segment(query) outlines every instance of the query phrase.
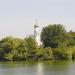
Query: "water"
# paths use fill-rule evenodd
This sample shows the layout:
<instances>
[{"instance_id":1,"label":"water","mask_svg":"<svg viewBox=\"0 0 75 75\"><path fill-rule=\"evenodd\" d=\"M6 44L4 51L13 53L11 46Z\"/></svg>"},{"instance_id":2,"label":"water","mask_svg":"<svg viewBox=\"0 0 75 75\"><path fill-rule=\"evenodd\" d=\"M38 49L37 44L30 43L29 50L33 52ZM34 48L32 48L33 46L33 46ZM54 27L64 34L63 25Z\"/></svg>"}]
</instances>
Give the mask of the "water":
<instances>
[{"instance_id":1,"label":"water","mask_svg":"<svg viewBox=\"0 0 75 75\"><path fill-rule=\"evenodd\" d=\"M22 62L0 62L0 75L75 75L75 62L73 61L28 61L24 62L20 61Z\"/></svg>"}]
</instances>

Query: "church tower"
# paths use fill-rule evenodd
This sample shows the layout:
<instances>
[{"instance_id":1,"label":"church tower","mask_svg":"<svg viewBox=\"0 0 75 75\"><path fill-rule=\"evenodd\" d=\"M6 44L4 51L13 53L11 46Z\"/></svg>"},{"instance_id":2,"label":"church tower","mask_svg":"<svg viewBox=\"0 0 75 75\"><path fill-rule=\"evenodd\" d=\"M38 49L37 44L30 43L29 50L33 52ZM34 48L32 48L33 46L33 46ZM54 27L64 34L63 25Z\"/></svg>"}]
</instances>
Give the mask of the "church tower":
<instances>
[{"instance_id":1,"label":"church tower","mask_svg":"<svg viewBox=\"0 0 75 75\"><path fill-rule=\"evenodd\" d=\"M34 26L34 36L36 41L36 45L39 46L41 45L40 38L39 27L39 26L36 21L36 24Z\"/></svg>"}]
</instances>

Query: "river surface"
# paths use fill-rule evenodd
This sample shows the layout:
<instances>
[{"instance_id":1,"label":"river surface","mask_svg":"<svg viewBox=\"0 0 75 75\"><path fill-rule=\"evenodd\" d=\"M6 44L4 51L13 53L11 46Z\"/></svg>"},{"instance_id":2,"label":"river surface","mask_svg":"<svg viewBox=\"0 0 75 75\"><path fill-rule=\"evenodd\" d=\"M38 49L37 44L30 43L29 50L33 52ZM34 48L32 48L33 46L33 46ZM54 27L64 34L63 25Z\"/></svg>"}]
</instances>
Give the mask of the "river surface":
<instances>
[{"instance_id":1,"label":"river surface","mask_svg":"<svg viewBox=\"0 0 75 75\"><path fill-rule=\"evenodd\" d=\"M0 62L0 75L75 75L75 61L29 61L21 62L23 61L20 61L16 62Z\"/></svg>"}]
</instances>

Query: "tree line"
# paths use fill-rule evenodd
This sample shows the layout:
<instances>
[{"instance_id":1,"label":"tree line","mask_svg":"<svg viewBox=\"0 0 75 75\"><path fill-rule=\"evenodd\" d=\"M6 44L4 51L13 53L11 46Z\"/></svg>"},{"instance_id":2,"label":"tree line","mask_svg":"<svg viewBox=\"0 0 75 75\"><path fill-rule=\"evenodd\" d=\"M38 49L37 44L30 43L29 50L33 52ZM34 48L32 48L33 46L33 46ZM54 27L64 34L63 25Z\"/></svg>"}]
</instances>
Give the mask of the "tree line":
<instances>
[{"instance_id":1,"label":"tree line","mask_svg":"<svg viewBox=\"0 0 75 75\"><path fill-rule=\"evenodd\" d=\"M3 61L16 61L23 60L21 61L26 60L47 60L62 59L67 59L67 60L71 59L75 59L75 32L73 31L71 31L67 32L65 28L62 24L49 24L48 26L44 27L43 28L41 32L41 37L42 45L38 47L37 47L35 39L33 36L30 36L23 39L17 38L11 37L13 36L2 38L4 39L0 40L0 60Z\"/></svg>"}]
</instances>

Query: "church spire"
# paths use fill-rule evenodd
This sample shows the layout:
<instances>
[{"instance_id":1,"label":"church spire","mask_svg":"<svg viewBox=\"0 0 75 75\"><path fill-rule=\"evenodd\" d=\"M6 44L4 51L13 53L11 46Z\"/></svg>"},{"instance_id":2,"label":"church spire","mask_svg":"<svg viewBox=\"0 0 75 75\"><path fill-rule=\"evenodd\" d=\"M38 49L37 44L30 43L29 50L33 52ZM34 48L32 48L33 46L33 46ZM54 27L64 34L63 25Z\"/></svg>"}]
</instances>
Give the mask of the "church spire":
<instances>
[{"instance_id":1,"label":"church spire","mask_svg":"<svg viewBox=\"0 0 75 75\"><path fill-rule=\"evenodd\" d=\"M36 45L39 46L40 46L40 39L39 28L38 21L36 20L34 27L34 36L36 41Z\"/></svg>"}]
</instances>

